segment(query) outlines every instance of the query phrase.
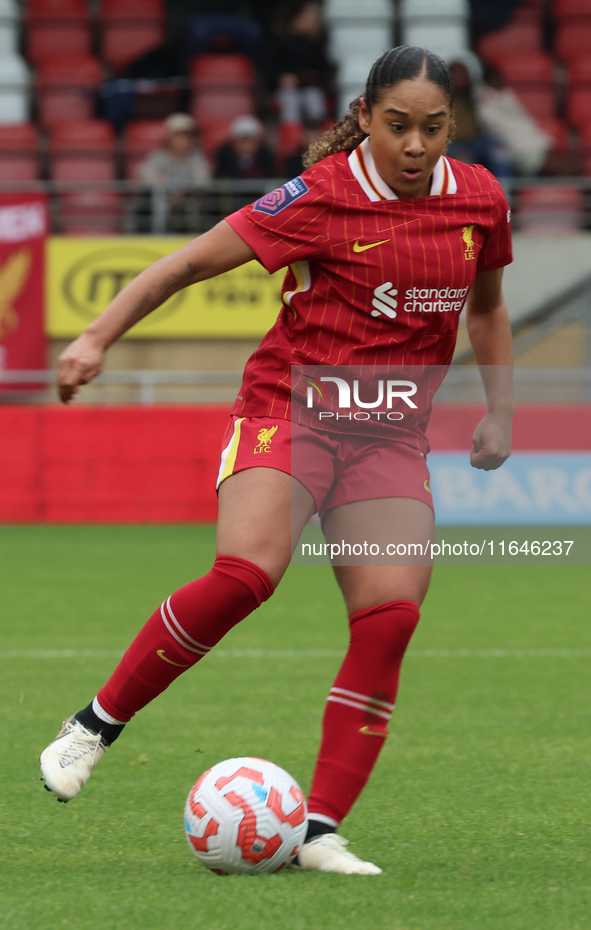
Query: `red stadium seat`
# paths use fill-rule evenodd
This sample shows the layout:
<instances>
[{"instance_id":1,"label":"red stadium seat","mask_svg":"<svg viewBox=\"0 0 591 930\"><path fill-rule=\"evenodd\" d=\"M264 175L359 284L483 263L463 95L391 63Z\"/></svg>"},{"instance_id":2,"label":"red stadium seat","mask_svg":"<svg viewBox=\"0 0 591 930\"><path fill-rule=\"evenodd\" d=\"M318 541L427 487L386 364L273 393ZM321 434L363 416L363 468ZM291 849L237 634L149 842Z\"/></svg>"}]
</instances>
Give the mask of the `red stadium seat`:
<instances>
[{"instance_id":1,"label":"red stadium seat","mask_svg":"<svg viewBox=\"0 0 591 930\"><path fill-rule=\"evenodd\" d=\"M537 89L524 89L520 87L514 87L515 94L519 99L521 103L536 120L552 117L556 115L556 96L554 90Z\"/></svg>"},{"instance_id":2,"label":"red stadium seat","mask_svg":"<svg viewBox=\"0 0 591 930\"><path fill-rule=\"evenodd\" d=\"M164 21L166 17L166 4L161 0L103 0L101 7L101 19L116 19L137 20L149 18Z\"/></svg>"},{"instance_id":3,"label":"red stadium seat","mask_svg":"<svg viewBox=\"0 0 591 930\"><path fill-rule=\"evenodd\" d=\"M279 157L284 157L299 152L304 144L304 126L300 121L280 123L277 132L277 137L276 152Z\"/></svg>"},{"instance_id":4,"label":"red stadium seat","mask_svg":"<svg viewBox=\"0 0 591 930\"><path fill-rule=\"evenodd\" d=\"M116 70L121 70L132 61L151 49L163 43L165 39L165 9L161 0L106 0L102 5L100 18L102 35L102 55Z\"/></svg>"},{"instance_id":5,"label":"red stadium seat","mask_svg":"<svg viewBox=\"0 0 591 930\"><path fill-rule=\"evenodd\" d=\"M548 87L553 87L555 82L554 60L543 51L525 52L518 56L511 54L505 57L496 58L496 65L506 82L514 86L521 84L529 86L543 84Z\"/></svg>"},{"instance_id":6,"label":"red stadium seat","mask_svg":"<svg viewBox=\"0 0 591 930\"><path fill-rule=\"evenodd\" d=\"M554 0L552 12L555 19L560 22L570 21L575 20L579 21L586 20L591 20L591 6L588 0Z\"/></svg>"},{"instance_id":7,"label":"red stadium seat","mask_svg":"<svg viewBox=\"0 0 591 930\"><path fill-rule=\"evenodd\" d=\"M518 199L517 222L519 230L535 234L566 234L575 232L581 228L583 216L583 192L577 188L546 186L522 188Z\"/></svg>"},{"instance_id":8,"label":"red stadium seat","mask_svg":"<svg viewBox=\"0 0 591 930\"><path fill-rule=\"evenodd\" d=\"M113 180L116 175L115 144L115 134L111 124L105 120L90 120L59 123L52 128L49 141L50 173L52 179L64 181L101 180Z\"/></svg>"},{"instance_id":9,"label":"red stadium seat","mask_svg":"<svg viewBox=\"0 0 591 930\"><path fill-rule=\"evenodd\" d=\"M246 56L238 54L204 55L193 57L190 70L193 87L191 110L201 129L206 150L211 153L228 138L229 124L241 115L254 114L255 110L253 91L255 76L253 65Z\"/></svg>"},{"instance_id":10,"label":"red stadium seat","mask_svg":"<svg viewBox=\"0 0 591 930\"><path fill-rule=\"evenodd\" d=\"M224 120L230 122L240 116L247 115L253 115L255 111L254 101L252 93L246 89L238 90L232 90L193 94L191 112L199 125L209 121L219 121Z\"/></svg>"},{"instance_id":11,"label":"red stadium seat","mask_svg":"<svg viewBox=\"0 0 591 930\"><path fill-rule=\"evenodd\" d=\"M246 55L234 54L215 55L203 54L194 57L191 62L190 73L194 86L200 87L225 85L229 84L253 86L255 79L254 65Z\"/></svg>"},{"instance_id":12,"label":"red stadium seat","mask_svg":"<svg viewBox=\"0 0 591 930\"><path fill-rule=\"evenodd\" d=\"M101 236L120 235L124 230L124 210L121 195L112 191L86 191L82 192L65 193L60 196L59 209L59 220L62 234L72 236Z\"/></svg>"},{"instance_id":13,"label":"red stadium seat","mask_svg":"<svg viewBox=\"0 0 591 930\"><path fill-rule=\"evenodd\" d=\"M91 50L91 36L89 10L85 0L29 0L25 8L25 42L27 58L34 63L38 63L46 59L71 55L82 55L89 54Z\"/></svg>"},{"instance_id":14,"label":"red stadium seat","mask_svg":"<svg viewBox=\"0 0 591 930\"><path fill-rule=\"evenodd\" d=\"M229 138L232 119L227 119L223 118L219 120L213 119L206 119L200 122L200 130L203 147L204 150L209 157L213 157L220 146L227 142Z\"/></svg>"},{"instance_id":15,"label":"red stadium seat","mask_svg":"<svg viewBox=\"0 0 591 930\"><path fill-rule=\"evenodd\" d=\"M519 55L526 52L542 51L542 35L541 28L534 23L522 23L518 22L486 34L479 40L477 50L480 57L495 63L500 58L505 58L511 53Z\"/></svg>"},{"instance_id":16,"label":"red stadium seat","mask_svg":"<svg viewBox=\"0 0 591 930\"><path fill-rule=\"evenodd\" d=\"M556 34L555 47L556 54L564 61L568 61L588 55L591 47L591 23L580 23L569 22L559 26Z\"/></svg>"},{"instance_id":17,"label":"red stadium seat","mask_svg":"<svg viewBox=\"0 0 591 930\"><path fill-rule=\"evenodd\" d=\"M552 59L543 52L524 52L521 56L512 55L498 58L495 63L507 84L514 90L522 103L536 119L551 117L555 115L556 109L556 94L554 64Z\"/></svg>"},{"instance_id":18,"label":"red stadium seat","mask_svg":"<svg viewBox=\"0 0 591 930\"><path fill-rule=\"evenodd\" d=\"M568 127L566 122L554 116L549 117L544 117L537 120L541 129L554 139L554 150L562 154L568 154L571 150L568 133Z\"/></svg>"},{"instance_id":19,"label":"red stadium seat","mask_svg":"<svg viewBox=\"0 0 591 930\"><path fill-rule=\"evenodd\" d=\"M591 87L591 58L588 54L584 56L571 59L568 64L568 84L570 89L581 88L587 88Z\"/></svg>"},{"instance_id":20,"label":"red stadium seat","mask_svg":"<svg viewBox=\"0 0 591 930\"><path fill-rule=\"evenodd\" d=\"M570 122L577 127L587 125L591 120L591 86L584 88L576 88L569 91L567 99L567 116Z\"/></svg>"},{"instance_id":21,"label":"red stadium seat","mask_svg":"<svg viewBox=\"0 0 591 930\"><path fill-rule=\"evenodd\" d=\"M86 120L92 118L94 110L93 93L103 79L103 70L99 61L91 56L66 56L43 62L36 76L36 95L39 111L39 119L45 126L66 120Z\"/></svg>"},{"instance_id":22,"label":"red stadium seat","mask_svg":"<svg viewBox=\"0 0 591 930\"><path fill-rule=\"evenodd\" d=\"M39 142L37 132L32 123L20 123L16 124L0 124L0 181L22 181L35 180L39 173Z\"/></svg>"},{"instance_id":23,"label":"red stadium seat","mask_svg":"<svg viewBox=\"0 0 591 930\"><path fill-rule=\"evenodd\" d=\"M165 123L160 120L137 120L128 124L125 133L125 177L130 180L137 180L140 166L150 153L161 146L165 133Z\"/></svg>"}]
</instances>

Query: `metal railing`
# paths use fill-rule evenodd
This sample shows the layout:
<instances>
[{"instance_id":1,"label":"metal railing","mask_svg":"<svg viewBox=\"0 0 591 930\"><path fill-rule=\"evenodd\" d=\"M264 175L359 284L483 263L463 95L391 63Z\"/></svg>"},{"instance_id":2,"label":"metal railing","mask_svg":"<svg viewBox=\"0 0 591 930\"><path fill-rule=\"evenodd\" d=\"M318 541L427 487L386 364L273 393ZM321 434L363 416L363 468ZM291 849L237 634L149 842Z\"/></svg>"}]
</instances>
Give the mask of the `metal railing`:
<instances>
[{"instance_id":1,"label":"metal railing","mask_svg":"<svg viewBox=\"0 0 591 930\"><path fill-rule=\"evenodd\" d=\"M32 181L26 182L0 181L0 192L17 193L44 193L49 197L51 232L55 234L89 235L120 234L133 235L192 234L204 232L225 217L284 183L284 179L272 179L211 181L205 186L182 192L148 188L143 184L131 181Z\"/></svg>"},{"instance_id":2,"label":"metal railing","mask_svg":"<svg viewBox=\"0 0 591 930\"><path fill-rule=\"evenodd\" d=\"M51 229L54 234L192 234L206 231L221 219L284 183L285 179L271 178L258 180L215 180L204 186L182 193L164 190L152 190L135 181L32 181L26 182L0 181L0 192L22 193L29 192L45 192L49 197L51 216ZM579 229L591 229L591 177L562 177L505 178L502 182L514 214L515 229L569 231Z\"/></svg>"}]
</instances>

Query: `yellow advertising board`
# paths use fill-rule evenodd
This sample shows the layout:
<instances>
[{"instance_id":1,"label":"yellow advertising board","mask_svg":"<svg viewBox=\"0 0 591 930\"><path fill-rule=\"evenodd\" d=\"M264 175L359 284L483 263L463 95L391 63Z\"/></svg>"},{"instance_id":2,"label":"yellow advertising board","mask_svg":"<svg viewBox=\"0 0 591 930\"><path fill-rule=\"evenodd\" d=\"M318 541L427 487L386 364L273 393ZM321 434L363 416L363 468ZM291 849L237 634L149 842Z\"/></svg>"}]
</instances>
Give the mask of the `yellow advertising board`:
<instances>
[{"instance_id":1,"label":"yellow advertising board","mask_svg":"<svg viewBox=\"0 0 591 930\"><path fill-rule=\"evenodd\" d=\"M53 237L48 240L46 297L46 327L48 336L56 338L74 338L97 316L126 284L147 266L191 241L185 237L121 237L81 238ZM158 309L141 321L127 334L127 338L245 338L262 336L275 323L281 304L281 287L284 271L269 275L258 262L253 261L232 271L180 291Z\"/></svg>"}]
</instances>

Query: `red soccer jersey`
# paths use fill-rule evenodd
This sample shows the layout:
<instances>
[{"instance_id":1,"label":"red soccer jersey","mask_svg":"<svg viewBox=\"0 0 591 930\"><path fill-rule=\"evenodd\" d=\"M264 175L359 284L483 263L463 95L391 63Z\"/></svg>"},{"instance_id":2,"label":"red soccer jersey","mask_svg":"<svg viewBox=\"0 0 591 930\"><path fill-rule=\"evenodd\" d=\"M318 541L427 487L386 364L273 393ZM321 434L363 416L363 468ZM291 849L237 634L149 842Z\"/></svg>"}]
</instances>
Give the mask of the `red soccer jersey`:
<instances>
[{"instance_id":1,"label":"red soccer jersey","mask_svg":"<svg viewBox=\"0 0 591 930\"><path fill-rule=\"evenodd\" d=\"M282 291L283 305L278 318L246 365L242 389L232 412L238 416L290 418L290 377L292 365L446 366L452 361L460 314L477 271L496 269L512 262L509 206L499 183L485 168L442 157L434 169L430 196L400 200L378 175L366 138L356 150L327 157L290 182L226 219L271 273L289 265Z\"/></svg>"}]
</instances>

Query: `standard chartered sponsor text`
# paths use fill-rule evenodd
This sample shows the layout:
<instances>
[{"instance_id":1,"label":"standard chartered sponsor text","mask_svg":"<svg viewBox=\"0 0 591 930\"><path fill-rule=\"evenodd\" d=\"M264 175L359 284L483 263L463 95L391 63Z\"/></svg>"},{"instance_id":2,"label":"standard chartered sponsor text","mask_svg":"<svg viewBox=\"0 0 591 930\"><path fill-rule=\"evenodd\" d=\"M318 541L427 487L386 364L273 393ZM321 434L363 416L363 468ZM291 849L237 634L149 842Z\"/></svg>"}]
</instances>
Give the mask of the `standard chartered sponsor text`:
<instances>
[{"instance_id":1,"label":"standard chartered sponsor text","mask_svg":"<svg viewBox=\"0 0 591 930\"><path fill-rule=\"evenodd\" d=\"M405 291L404 297L405 301L403 308L406 312L447 312L454 311L459 312L462 310L469 288L453 288L447 287L439 289L435 288L423 288L413 287Z\"/></svg>"}]
</instances>

